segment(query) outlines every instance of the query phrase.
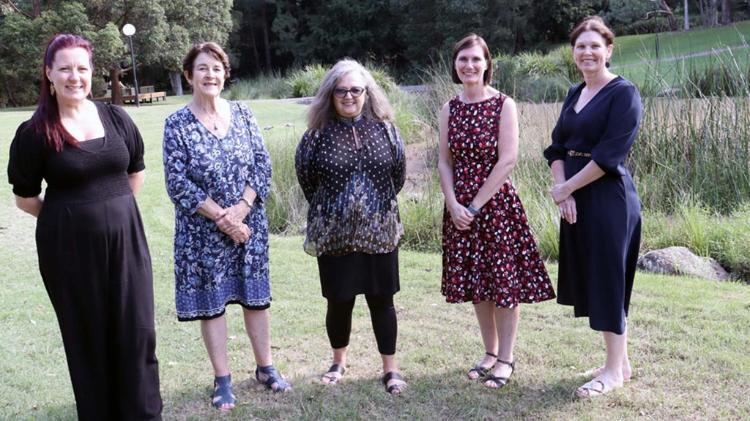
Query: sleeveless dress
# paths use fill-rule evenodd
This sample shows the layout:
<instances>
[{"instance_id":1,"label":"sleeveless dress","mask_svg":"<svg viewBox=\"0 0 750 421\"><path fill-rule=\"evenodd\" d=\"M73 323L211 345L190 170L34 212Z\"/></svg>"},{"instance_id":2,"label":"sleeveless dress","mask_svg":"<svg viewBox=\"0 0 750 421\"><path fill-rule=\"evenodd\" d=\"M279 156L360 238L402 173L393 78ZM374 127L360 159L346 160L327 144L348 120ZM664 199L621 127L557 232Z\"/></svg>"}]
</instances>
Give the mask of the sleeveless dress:
<instances>
[{"instance_id":1,"label":"sleeveless dress","mask_svg":"<svg viewBox=\"0 0 750 421\"><path fill-rule=\"evenodd\" d=\"M527 222L524 209L512 183L509 178L499 190L482 208L467 231L460 231L454 226L448 210L444 208L443 227L443 258L442 293L450 303L492 301L499 307L512 308L521 303L534 303L554 298L555 294L545 267ZM448 141L454 164L454 187L457 200L465 206L469 205L498 160L498 130L501 112L505 96L501 94L477 103L464 103L456 97L449 102L449 124Z\"/></svg>"}]
</instances>

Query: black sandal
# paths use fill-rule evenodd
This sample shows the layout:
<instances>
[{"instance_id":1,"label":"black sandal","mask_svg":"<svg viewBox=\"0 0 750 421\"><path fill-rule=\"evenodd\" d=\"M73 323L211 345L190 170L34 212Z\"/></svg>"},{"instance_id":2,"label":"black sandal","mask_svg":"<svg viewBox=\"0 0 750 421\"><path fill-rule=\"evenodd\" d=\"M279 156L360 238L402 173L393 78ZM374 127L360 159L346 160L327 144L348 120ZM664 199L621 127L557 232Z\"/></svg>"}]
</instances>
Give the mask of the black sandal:
<instances>
[{"instance_id":1,"label":"black sandal","mask_svg":"<svg viewBox=\"0 0 750 421\"><path fill-rule=\"evenodd\" d=\"M333 385L337 384L346 372L346 368L342 365L334 363L322 377L323 379L327 379L330 381L322 383L329 385ZM338 376L332 375L337 372Z\"/></svg>"},{"instance_id":2,"label":"black sandal","mask_svg":"<svg viewBox=\"0 0 750 421\"><path fill-rule=\"evenodd\" d=\"M506 377L495 376L491 373L485 376L483 380L483 384L487 387L493 389L499 389L505 386L509 382L510 378L514 372L515 368L515 361L511 362L506 361L498 358L496 363L500 363L510 367L512 372ZM491 381L495 383L498 387L487 386L487 381Z\"/></svg>"},{"instance_id":3,"label":"black sandal","mask_svg":"<svg viewBox=\"0 0 750 421\"><path fill-rule=\"evenodd\" d=\"M493 368L495 364L488 367L484 367L478 364L468 371L467 376L472 380L480 380L488 375L489 371ZM497 355L490 352L485 352L485 355L487 355L497 359ZM472 373L477 373L477 377L473 378L469 375Z\"/></svg>"},{"instance_id":4,"label":"black sandal","mask_svg":"<svg viewBox=\"0 0 750 421\"><path fill-rule=\"evenodd\" d=\"M291 384L286 381L280 374L272 364L268 366L257 366L255 372L256 380L261 383L268 389L273 391L274 393L279 392L285 392L291 389ZM265 380L261 382L260 375L261 373L267 376ZM276 388L272 387L276 383Z\"/></svg>"},{"instance_id":5,"label":"black sandal","mask_svg":"<svg viewBox=\"0 0 750 421\"><path fill-rule=\"evenodd\" d=\"M406 383L402 376L398 372L393 371L386 373L382 379L384 385L387 393L393 396L398 396L404 391L406 387ZM388 387L388 382L392 380L402 381L404 383L395 383Z\"/></svg>"}]
</instances>

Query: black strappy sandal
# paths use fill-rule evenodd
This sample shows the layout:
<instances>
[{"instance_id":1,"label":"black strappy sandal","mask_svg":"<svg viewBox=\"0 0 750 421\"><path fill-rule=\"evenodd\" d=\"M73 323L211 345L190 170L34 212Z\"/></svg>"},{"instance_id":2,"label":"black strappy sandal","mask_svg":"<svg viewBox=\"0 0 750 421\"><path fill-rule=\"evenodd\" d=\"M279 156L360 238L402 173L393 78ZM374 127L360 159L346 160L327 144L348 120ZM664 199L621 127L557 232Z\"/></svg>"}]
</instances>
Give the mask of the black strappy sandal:
<instances>
[{"instance_id":1,"label":"black strappy sandal","mask_svg":"<svg viewBox=\"0 0 750 421\"><path fill-rule=\"evenodd\" d=\"M402 376L398 372L393 371L386 373L382 379L384 385L387 393L393 396L397 396L401 394L406 388L406 383ZM404 383L395 383L388 387L388 382L392 380L398 380Z\"/></svg>"},{"instance_id":2,"label":"black strappy sandal","mask_svg":"<svg viewBox=\"0 0 750 421\"><path fill-rule=\"evenodd\" d=\"M498 358L496 363L500 363L510 367L512 372L506 377L496 376L490 373L485 376L483 380L483 384L487 387L493 389L499 389L503 387L508 383L510 378L514 372L515 368L515 361L511 362L506 361ZM498 387L487 386L488 381L494 382Z\"/></svg>"},{"instance_id":3,"label":"black strappy sandal","mask_svg":"<svg viewBox=\"0 0 750 421\"><path fill-rule=\"evenodd\" d=\"M291 389L291 384L286 381L278 372L274 366L271 365L267 366L257 366L255 372L256 380L260 383L264 385L267 389L271 390L275 393L280 392L285 392ZM265 380L261 380L260 374L267 376ZM274 383L277 387L273 388Z\"/></svg>"},{"instance_id":4,"label":"black strappy sandal","mask_svg":"<svg viewBox=\"0 0 750 421\"><path fill-rule=\"evenodd\" d=\"M342 365L335 363L328 369L328 371L323 374L322 378L330 380L322 383L329 385L334 385L338 383L346 372L346 368ZM338 373L338 376L334 375Z\"/></svg>"},{"instance_id":5,"label":"black strappy sandal","mask_svg":"<svg viewBox=\"0 0 750 421\"><path fill-rule=\"evenodd\" d=\"M478 364L468 371L467 376L472 380L480 380L488 375L489 371L493 368L495 364L488 367L484 367ZM494 358L497 360L498 356L490 352L485 352L485 354ZM477 377L473 378L469 375L472 373L477 373Z\"/></svg>"}]
</instances>

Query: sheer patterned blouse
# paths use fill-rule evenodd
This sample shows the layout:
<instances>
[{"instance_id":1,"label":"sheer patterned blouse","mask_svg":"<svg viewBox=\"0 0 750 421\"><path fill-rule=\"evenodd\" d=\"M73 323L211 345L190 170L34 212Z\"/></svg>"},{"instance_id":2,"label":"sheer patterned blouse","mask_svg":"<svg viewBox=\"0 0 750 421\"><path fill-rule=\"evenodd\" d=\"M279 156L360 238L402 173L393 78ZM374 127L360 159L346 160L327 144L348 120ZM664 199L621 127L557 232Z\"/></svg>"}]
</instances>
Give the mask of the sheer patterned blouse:
<instances>
[{"instance_id":1,"label":"sheer patterned blouse","mask_svg":"<svg viewBox=\"0 0 750 421\"><path fill-rule=\"evenodd\" d=\"M309 205L306 238L304 248L306 252L314 256L327 255L342 255L354 252L373 254L387 253L394 250L403 234L403 227L400 220L396 196L403 186L405 178L405 166L404 145L397 129L391 124L360 116L354 119L334 119L323 130L309 129L303 136L297 148L295 162L298 180Z\"/></svg>"}]
</instances>

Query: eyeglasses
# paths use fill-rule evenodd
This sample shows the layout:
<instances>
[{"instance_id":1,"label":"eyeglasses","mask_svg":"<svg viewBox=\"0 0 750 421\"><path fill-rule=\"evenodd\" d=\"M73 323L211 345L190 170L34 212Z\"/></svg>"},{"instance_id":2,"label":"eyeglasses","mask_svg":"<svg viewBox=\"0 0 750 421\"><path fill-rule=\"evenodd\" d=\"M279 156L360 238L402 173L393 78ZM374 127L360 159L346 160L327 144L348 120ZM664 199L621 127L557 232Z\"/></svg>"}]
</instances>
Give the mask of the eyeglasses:
<instances>
[{"instance_id":1,"label":"eyeglasses","mask_svg":"<svg viewBox=\"0 0 750 421\"><path fill-rule=\"evenodd\" d=\"M352 98L356 98L360 96L364 93L366 89L362 87L356 86L348 89L342 88L335 88L333 92L336 97L341 98L345 98L350 93Z\"/></svg>"}]
</instances>

